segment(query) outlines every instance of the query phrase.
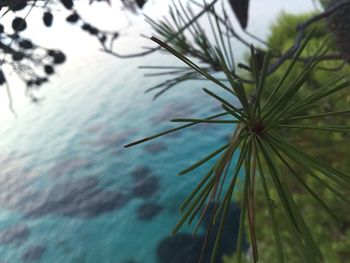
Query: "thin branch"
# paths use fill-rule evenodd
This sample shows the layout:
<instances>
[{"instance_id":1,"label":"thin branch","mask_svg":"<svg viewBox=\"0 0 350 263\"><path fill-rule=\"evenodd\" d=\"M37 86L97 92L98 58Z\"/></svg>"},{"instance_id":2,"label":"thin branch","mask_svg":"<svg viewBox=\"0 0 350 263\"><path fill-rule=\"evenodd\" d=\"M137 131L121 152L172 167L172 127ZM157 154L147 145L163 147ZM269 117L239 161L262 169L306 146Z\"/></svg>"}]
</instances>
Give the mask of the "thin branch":
<instances>
[{"instance_id":1,"label":"thin branch","mask_svg":"<svg viewBox=\"0 0 350 263\"><path fill-rule=\"evenodd\" d=\"M194 23L214 5L218 0L213 0L209 5L205 6L205 8L195 16L186 24L175 34L171 37L165 40L165 44L170 42L180 34L183 32L190 26ZM131 54L125 54L127 55L120 54L112 50L107 49L105 45L101 51L102 51L109 54L119 58L133 58L148 55L156 51L161 49L161 46L151 49L147 51Z\"/></svg>"},{"instance_id":2,"label":"thin branch","mask_svg":"<svg viewBox=\"0 0 350 263\"><path fill-rule=\"evenodd\" d=\"M17 117L17 115L13 107L13 101L11 91L9 86L7 82L7 81L5 82L6 92L8 97L9 105L8 105L10 110L15 117Z\"/></svg>"},{"instance_id":3,"label":"thin branch","mask_svg":"<svg viewBox=\"0 0 350 263\"><path fill-rule=\"evenodd\" d=\"M347 62L346 61L342 62L339 66L333 67L331 68L318 66L317 68L320 70L322 70L332 72L332 71L335 72L341 70L342 70L343 67L347 65Z\"/></svg>"},{"instance_id":4,"label":"thin branch","mask_svg":"<svg viewBox=\"0 0 350 263\"><path fill-rule=\"evenodd\" d=\"M336 11L345 6L350 4L349 0L343 0L333 5L324 12L314 16L302 23L297 26L297 33L294 45L289 49L279 58L278 58L276 62L270 66L267 72L269 74L271 74L277 70L279 66L283 64L286 60L290 59L296 52L299 48L305 36L305 32L308 27L312 24L321 20L328 17Z\"/></svg>"}]
</instances>

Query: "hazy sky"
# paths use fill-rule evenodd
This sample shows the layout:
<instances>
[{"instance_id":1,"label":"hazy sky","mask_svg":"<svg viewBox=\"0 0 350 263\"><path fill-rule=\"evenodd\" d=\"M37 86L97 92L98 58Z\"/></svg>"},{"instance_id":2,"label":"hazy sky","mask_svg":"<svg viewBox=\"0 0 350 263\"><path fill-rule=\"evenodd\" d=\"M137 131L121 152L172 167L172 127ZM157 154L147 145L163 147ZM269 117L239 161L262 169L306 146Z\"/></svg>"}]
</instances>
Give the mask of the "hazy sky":
<instances>
[{"instance_id":1,"label":"hazy sky","mask_svg":"<svg viewBox=\"0 0 350 263\"><path fill-rule=\"evenodd\" d=\"M49 29L43 26L42 19L43 9L32 10L28 18L28 28L23 35L34 40L34 42L46 47L62 49L68 56L69 60L66 64L60 67L59 72L61 76L52 80L59 83L64 83L69 80L66 76L65 72L72 72L79 68L82 74L91 74L91 66L86 68L86 72L84 72L84 68L88 60L92 65L94 60L105 60L107 55L99 51L100 47L98 41L79 29L79 27L70 25L65 22L65 17L71 13L63 9L56 11L53 26ZM105 2L89 5L87 0L76 1L76 6L79 12L85 20L90 21L99 28L109 30L120 30L122 36L116 43L119 52L126 53L145 45L152 44L152 42L138 36L140 33L151 35L151 31L144 22L143 14L136 15L126 11L122 11L120 1L112 0L112 7L108 6ZM274 20L276 15L282 11L296 13L315 10L311 0L252 0L250 3L250 18L248 26L248 30L262 37L266 35L269 26ZM142 11L152 18L156 18L166 14L168 9L169 0L149 0ZM24 85L16 79L11 78L11 85L17 109L24 104L28 104L28 99L24 97ZM9 115L7 97L4 89L0 89L0 119ZM1 19L1 23L8 27L13 17L10 13ZM24 12L16 14L21 16ZM131 63L126 60L125 63Z\"/></svg>"},{"instance_id":2,"label":"hazy sky","mask_svg":"<svg viewBox=\"0 0 350 263\"><path fill-rule=\"evenodd\" d=\"M82 55L94 53L93 47L98 48L99 46L96 40L79 30L78 27L69 25L65 21L65 17L71 13L63 9L56 10L53 26L49 29L43 26L42 19L43 9L34 9L28 17L29 28L22 34L33 39L41 45L46 46L61 48L69 52L73 51ZM91 5L88 4L89 0L76 1L76 7L84 19L91 22L98 27L102 29L113 30L124 29L128 24L128 20L132 21L132 25L123 31L125 36L126 41L128 41L127 35L136 35L140 33L150 34L152 32L145 27L144 19L141 12L138 16L128 12L122 12L120 0L112 0L112 7L103 2L99 3L97 2ZM250 0L250 15L252 18L249 22L248 29L257 33L261 33L261 28L264 27L266 32L268 26L274 19L275 15L282 11L286 11L295 13L313 9L312 0ZM170 0L149 0L142 11L153 18L159 17L166 14ZM11 14L1 18L1 23L6 24L10 23L13 17ZM18 14L22 16L25 11ZM129 45L123 45L123 49ZM185 4L188 1L182 0ZM126 44L122 39L121 43ZM138 41L142 41L141 37ZM196 1L201 2L201 0Z\"/></svg>"}]
</instances>

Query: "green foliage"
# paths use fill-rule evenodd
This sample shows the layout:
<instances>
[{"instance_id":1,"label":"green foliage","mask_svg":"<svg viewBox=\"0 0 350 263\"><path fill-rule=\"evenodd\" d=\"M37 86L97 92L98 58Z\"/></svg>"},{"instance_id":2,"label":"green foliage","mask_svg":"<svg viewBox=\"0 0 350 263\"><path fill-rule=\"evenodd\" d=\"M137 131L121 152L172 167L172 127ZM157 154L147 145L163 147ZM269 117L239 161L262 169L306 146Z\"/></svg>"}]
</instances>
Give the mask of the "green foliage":
<instances>
[{"instance_id":1,"label":"green foliage","mask_svg":"<svg viewBox=\"0 0 350 263\"><path fill-rule=\"evenodd\" d=\"M286 52L295 42L295 38L297 25L308 19L313 15L312 13L297 15L282 13L277 19L275 24L271 26L270 35L268 38L268 43L275 49L282 53ZM329 40L329 33L325 21L320 21L314 28L314 32L312 38L303 52L302 57L310 57L326 41L330 40L332 44L329 46L329 50L332 54L337 52L331 37ZM336 77L345 73L348 68L344 68L342 71L338 70L331 71L317 70L312 73L307 80L308 84L308 87L317 88L323 84L330 80L330 76ZM333 68L338 67L344 62L340 60L328 60L324 62L321 62L318 67L322 67ZM273 83L277 82L288 65L285 64L275 73L270 76L269 80ZM305 63L301 60L298 68L296 66L294 74L292 71L291 79L303 70L302 65Z\"/></svg>"},{"instance_id":2,"label":"green foliage","mask_svg":"<svg viewBox=\"0 0 350 263\"><path fill-rule=\"evenodd\" d=\"M275 48L281 51L285 51L293 44L295 40L295 36L297 32L297 25L307 20L314 15L316 15L316 13L293 14L289 14L284 12L281 12L276 19L275 23L271 26L270 33L268 37L268 43ZM324 38L327 31L326 27L324 22L320 21L319 23L315 24L313 28L317 28L313 34L313 38L310 41L306 50L308 50L311 45L319 43L318 39L319 40Z\"/></svg>"},{"instance_id":3,"label":"green foliage","mask_svg":"<svg viewBox=\"0 0 350 263\"><path fill-rule=\"evenodd\" d=\"M324 204L311 197L309 192L302 186L301 181L286 180L297 205L315 240L324 256L324 262L331 263L337 263L346 262L350 257L350 222L349 205L325 186L331 184L329 178L324 178L324 183L318 182L309 174L292 163L290 163L291 168L310 189L316 189L316 195ZM334 167L348 173L350 172L350 167L348 150L350 146L350 135L343 132L333 133L325 133L302 130L283 129L282 133L284 138ZM271 245L274 241L272 228L268 226L270 222L268 208L263 197L263 188L258 186L256 197L256 220L261 227L257 227L257 238L259 242L260 262L279 262L276 251ZM298 16L283 14L271 31L272 33L268 42L280 51L286 49L294 39L295 32L292 33L297 24L305 20L309 15ZM299 96L300 99L308 95L311 90L317 90L326 83L332 82L332 80L345 74L350 70L347 66L335 71L328 71L321 69L316 70L308 76L306 83L306 89L302 89ZM292 245L293 239L282 211L276 203L275 216L280 226L280 234L283 241L289 244L284 251L287 262L297 263L301 261L296 247ZM348 91L344 90L330 96L320 101L320 105L310 112L335 111L344 108L349 108L350 98ZM344 115L335 115L324 118L313 118L301 120L302 125L310 126L331 125L350 125L349 112ZM308 49L315 50L327 39L327 32L323 26L318 27L317 39L313 38L308 45ZM274 86L283 75L287 65L284 65L269 78L268 85ZM279 158L274 159L285 178L293 176L293 172L283 164ZM297 63L297 67L289 80L291 82L298 72L303 72L303 63ZM336 67L343 62L330 62L322 63L322 67ZM349 198L350 194L347 186L340 186L336 188L344 192L344 197ZM225 258L225 263L233 263L237 260L234 256ZM277 198L277 192L271 188L270 192L273 200Z\"/></svg>"}]
</instances>

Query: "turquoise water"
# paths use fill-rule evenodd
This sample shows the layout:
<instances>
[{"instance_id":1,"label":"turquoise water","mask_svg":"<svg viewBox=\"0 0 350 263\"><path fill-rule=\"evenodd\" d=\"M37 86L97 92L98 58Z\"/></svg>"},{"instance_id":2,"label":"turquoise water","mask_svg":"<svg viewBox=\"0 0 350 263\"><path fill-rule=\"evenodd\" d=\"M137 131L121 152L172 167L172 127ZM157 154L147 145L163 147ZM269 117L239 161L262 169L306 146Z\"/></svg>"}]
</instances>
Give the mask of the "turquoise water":
<instances>
[{"instance_id":1,"label":"turquoise water","mask_svg":"<svg viewBox=\"0 0 350 263\"><path fill-rule=\"evenodd\" d=\"M182 178L176 175L179 171L225 143L234 126L230 125L221 126L201 125L128 149L121 147L127 143L174 126L168 120L175 117L204 117L220 111L220 105L204 94L201 88L205 86L218 89L207 82L188 82L177 87L152 103L152 94L144 94L144 89L154 84L156 80L143 78L134 73L135 66L126 66L125 62L116 61L111 64L100 66L96 76L79 78L63 87L54 87L41 104L29 106L27 111L18 118L2 126L1 139L0 216L0 262L14 263L19 262L113 262L117 263L136 262L146 263L163 262L159 258L159 249L161 242L168 238L171 229L179 218L178 208L181 202L196 184L209 166L205 166ZM154 64L165 57L155 56L142 59L145 64ZM184 243L188 235L180 235L180 243ZM174 253L182 254L180 245ZM191 229L187 228L180 231L188 234ZM200 239L196 239L193 243L198 244ZM180 258L171 262L184 261ZM205 232L204 226L199 236Z\"/></svg>"}]
</instances>

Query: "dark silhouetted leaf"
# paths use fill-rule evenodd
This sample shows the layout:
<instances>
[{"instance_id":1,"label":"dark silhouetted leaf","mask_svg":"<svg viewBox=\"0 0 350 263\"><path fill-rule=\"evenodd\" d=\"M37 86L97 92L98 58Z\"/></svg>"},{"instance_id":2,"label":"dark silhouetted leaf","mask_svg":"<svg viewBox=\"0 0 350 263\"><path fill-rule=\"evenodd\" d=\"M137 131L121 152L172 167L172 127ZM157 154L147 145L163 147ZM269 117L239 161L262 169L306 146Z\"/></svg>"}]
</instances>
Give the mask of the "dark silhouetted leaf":
<instances>
[{"instance_id":1,"label":"dark silhouetted leaf","mask_svg":"<svg viewBox=\"0 0 350 263\"><path fill-rule=\"evenodd\" d=\"M102 44L104 44L105 43L107 39L106 34L105 36L104 34L100 36L99 39Z\"/></svg>"},{"instance_id":2,"label":"dark silhouetted leaf","mask_svg":"<svg viewBox=\"0 0 350 263\"><path fill-rule=\"evenodd\" d=\"M91 24L84 23L81 28L85 31L86 31L93 35L97 35L99 32L100 31L96 28L90 25Z\"/></svg>"},{"instance_id":3,"label":"dark silhouetted leaf","mask_svg":"<svg viewBox=\"0 0 350 263\"><path fill-rule=\"evenodd\" d=\"M26 86L29 88L33 86L34 85L34 81L33 80L29 80L26 82Z\"/></svg>"},{"instance_id":4,"label":"dark silhouetted leaf","mask_svg":"<svg viewBox=\"0 0 350 263\"><path fill-rule=\"evenodd\" d=\"M119 33L117 32L115 32L112 37L112 40L114 40L118 38L119 37Z\"/></svg>"},{"instance_id":5,"label":"dark silhouetted leaf","mask_svg":"<svg viewBox=\"0 0 350 263\"><path fill-rule=\"evenodd\" d=\"M249 0L229 0L229 2L240 24L243 29L244 29L247 27L248 19L248 14Z\"/></svg>"},{"instance_id":6,"label":"dark silhouetted leaf","mask_svg":"<svg viewBox=\"0 0 350 263\"><path fill-rule=\"evenodd\" d=\"M60 1L64 6L64 7L68 9L72 9L74 4L73 5L73 0L60 0Z\"/></svg>"},{"instance_id":7,"label":"dark silhouetted leaf","mask_svg":"<svg viewBox=\"0 0 350 263\"><path fill-rule=\"evenodd\" d=\"M93 35L97 35L99 32L99 30L97 28L93 27L92 27L89 32L89 33Z\"/></svg>"},{"instance_id":8,"label":"dark silhouetted leaf","mask_svg":"<svg viewBox=\"0 0 350 263\"><path fill-rule=\"evenodd\" d=\"M54 73L54 68L50 65L45 65L44 68L45 73L48 75L50 75Z\"/></svg>"},{"instance_id":9,"label":"dark silhouetted leaf","mask_svg":"<svg viewBox=\"0 0 350 263\"><path fill-rule=\"evenodd\" d=\"M136 0L136 3L140 9L142 9L144 5L147 1L148 0Z\"/></svg>"},{"instance_id":10,"label":"dark silhouetted leaf","mask_svg":"<svg viewBox=\"0 0 350 263\"><path fill-rule=\"evenodd\" d=\"M14 52L12 55L12 59L15 61L21 61L24 57L24 53L20 52Z\"/></svg>"},{"instance_id":11,"label":"dark silhouetted leaf","mask_svg":"<svg viewBox=\"0 0 350 263\"><path fill-rule=\"evenodd\" d=\"M74 13L70 15L66 18L66 21L72 23L76 23L80 18L78 14L76 13Z\"/></svg>"},{"instance_id":12,"label":"dark silhouetted leaf","mask_svg":"<svg viewBox=\"0 0 350 263\"><path fill-rule=\"evenodd\" d=\"M26 49L32 49L34 47L33 43L29 40L23 40L18 43L18 44L21 48Z\"/></svg>"},{"instance_id":13,"label":"dark silhouetted leaf","mask_svg":"<svg viewBox=\"0 0 350 263\"><path fill-rule=\"evenodd\" d=\"M57 51L55 55L54 57L53 55L54 61L54 63L57 64L63 64L61 63L65 62L66 58L65 54L59 51Z\"/></svg>"},{"instance_id":14,"label":"dark silhouetted leaf","mask_svg":"<svg viewBox=\"0 0 350 263\"><path fill-rule=\"evenodd\" d=\"M90 24L85 23L80 27L85 31L90 31L92 27Z\"/></svg>"},{"instance_id":15,"label":"dark silhouetted leaf","mask_svg":"<svg viewBox=\"0 0 350 263\"><path fill-rule=\"evenodd\" d=\"M65 62L66 58L65 54L58 50L49 50L48 49L47 54L53 58L53 63L56 64L63 64L61 63Z\"/></svg>"},{"instance_id":16,"label":"dark silhouetted leaf","mask_svg":"<svg viewBox=\"0 0 350 263\"><path fill-rule=\"evenodd\" d=\"M55 50L50 49L50 50L47 51L47 54L52 57L54 57L57 51Z\"/></svg>"},{"instance_id":17,"label":"dark silhouetted leaf","mask_svg":"<svg viewBox=\"0 0 350 263\"><path fill-rule=\"evenodd\" d=\"M12 26L13 30L17 32L25 30L27 26L26 22L23 18L17 17L15 18L14 18L12 22Z\"/></svg>"},{"instance_id":18,"label":"dark silhouetted leaf","mask_svg":"<svg viewBox=\"0 0 350 263\"><path fill-rule=\"evenodd\" d=\"M18 11L24 9L27 5L27 0L11 0L9 4L9 8L10 10L16 12L14 11Z\"/></svg>"},{"instance_id":19,"label":"dark silhouetted leaf","mask_svg":"<svg viewBox=\"0 0 350 263\"><path fill-rule=\"evenodd\" d=\"M50 27L52 25L53 21L53 16L51 12L45 12L43 16L43 21L45 25L45 26Z\"/></svg>"},{"instance_id":20,"label":"dark silhouetted leaf","mask_svg":"<svg viewBox=\"0 0 350 263\"><path fill-rule=\"evenodd\" d=\"M42 84L42 80L39 78L38 80L37 78L34 82L34 83L36 86L40 86Z\"/></svg>"},{"instance_id":21,"label":"dark silhouetted leaf","mask_svg":"<svg viewBox=\"0 0 350 263\"><path fill-rule=\"evenodd\" d=\"M3 85L6 81L5 75L4 74L2 70L0 68L0 85Z\"/></svg>"}]
</instances>

